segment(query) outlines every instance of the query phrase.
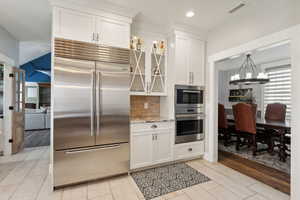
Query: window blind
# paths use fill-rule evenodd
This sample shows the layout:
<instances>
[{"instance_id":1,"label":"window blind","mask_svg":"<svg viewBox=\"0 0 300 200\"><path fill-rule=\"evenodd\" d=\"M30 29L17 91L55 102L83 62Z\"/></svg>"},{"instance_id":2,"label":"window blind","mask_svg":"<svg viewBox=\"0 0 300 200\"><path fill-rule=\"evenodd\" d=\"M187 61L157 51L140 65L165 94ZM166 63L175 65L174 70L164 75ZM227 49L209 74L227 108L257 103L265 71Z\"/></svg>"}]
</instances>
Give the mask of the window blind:
<instances>
[{"instance_id":1,"label":"window blind","mask_svg":"<svg viewBox=\"0 0 300 200\"><path fill-rule=\"evenodd\" d=\"M264 110L266 110L267 105L273 103L279 103L286 104L287 108L286 119L290 119L291 117L291 67L290 65L286 65L284 66L269 68L265 70L269 77L270 81L270 82L265 85L264 90Z\"/></svg>"}]
</instances>

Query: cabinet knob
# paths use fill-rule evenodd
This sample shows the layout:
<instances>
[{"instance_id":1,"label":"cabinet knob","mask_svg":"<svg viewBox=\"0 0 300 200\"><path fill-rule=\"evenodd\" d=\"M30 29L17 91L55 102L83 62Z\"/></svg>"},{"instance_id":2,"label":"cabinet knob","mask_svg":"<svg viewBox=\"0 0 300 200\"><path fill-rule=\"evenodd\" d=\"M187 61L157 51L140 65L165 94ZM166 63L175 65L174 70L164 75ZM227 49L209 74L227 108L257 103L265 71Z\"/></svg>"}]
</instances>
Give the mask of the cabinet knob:
<instances>
[{"instance_id":1,"label":"cabinet knob","mask_svg":"<svg viewBox=\"0 0 300 200\"><path fill-rule=\"evenodd\" d=\"M154 129L158 127L156 126L158 125L154 124L150 127Z\"/></svg>"},{"instance_id":2,"label":"cabinet knob","mask_svg":"<svg viewBox=\"0 0 300 200\"><path fill-rule=\"evenodd\" d=\"M189 148L188 151L190 152L194 149L191 148Z\"/></svg>"}]
</instances>

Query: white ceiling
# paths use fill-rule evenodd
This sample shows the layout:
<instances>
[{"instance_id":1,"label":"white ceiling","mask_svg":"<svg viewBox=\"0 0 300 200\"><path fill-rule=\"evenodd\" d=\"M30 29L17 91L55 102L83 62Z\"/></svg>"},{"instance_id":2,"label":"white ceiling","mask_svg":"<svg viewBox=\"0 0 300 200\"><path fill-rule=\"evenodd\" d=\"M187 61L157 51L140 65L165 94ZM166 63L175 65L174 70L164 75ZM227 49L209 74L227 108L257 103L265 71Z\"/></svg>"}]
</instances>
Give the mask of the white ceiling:
<instances>
[{"instance_id":1,"label":"white ceiling","mask_svg":"<svg viewBox=\"0 0 300 200\"><path fill-rule=\"evenodd\" d=\"M37 41L41 40L43 41L48 40L49 42L51 31L51 17L50 6L47 0L0 0L0 26L4 27L7 31L11 33L15 38L21 41L35 40Z\"/></svg>"},{"instance_id":2,"label":"white ceiling","mask_svg":"<svg viewBox=\"0 0 300 200\"><path fill-rule=\"evenodd\" d=\"M227 20L240 14L246 10L250 10L253 9L253 13L257 11L253 5L258 4L261 0L247 0L247 5L236 13L230 14L227 12L243 0L68 0L76 3L89 6L93 8L99 8L108 7L122 9L123 11L130 10L138 13L135 19L137 21L141 21L164 26L175 24L187 25L203 31L205 32L210 30ZM12 34L20 41L39 40L49 40L51 31L51 15L50 6L47 0L1 0L0 5L0 24ZM194 18L186 18L185 13L190 10L194 10L195 14ZM276 3L272 0L263 0L271 3ZM259 10L263 13L263 8Z\"/></svg>"}]
</instances>

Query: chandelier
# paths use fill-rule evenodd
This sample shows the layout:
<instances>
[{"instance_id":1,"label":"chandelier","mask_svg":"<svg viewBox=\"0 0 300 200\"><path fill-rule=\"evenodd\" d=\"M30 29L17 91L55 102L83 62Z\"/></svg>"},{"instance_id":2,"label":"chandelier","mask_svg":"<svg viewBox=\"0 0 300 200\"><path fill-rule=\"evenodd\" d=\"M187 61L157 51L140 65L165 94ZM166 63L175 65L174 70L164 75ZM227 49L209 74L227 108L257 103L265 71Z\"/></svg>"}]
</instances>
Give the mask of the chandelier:
<instances>
[{"instance_id":1,"label":"chandelier","mask_svg":"<svg viewBox=\"0 0 300 200\"><path fill-rule=\"evenodd\" d=\"M266 74L262 72L259 73L257 69L257 67L251 57L251 54L247 54L246 57L246 59L240 68L238 73L232 76L229 83L233 85L247 85L260 84L264 84L270 81L267 74Z\"/></svg>"}]
</instances>

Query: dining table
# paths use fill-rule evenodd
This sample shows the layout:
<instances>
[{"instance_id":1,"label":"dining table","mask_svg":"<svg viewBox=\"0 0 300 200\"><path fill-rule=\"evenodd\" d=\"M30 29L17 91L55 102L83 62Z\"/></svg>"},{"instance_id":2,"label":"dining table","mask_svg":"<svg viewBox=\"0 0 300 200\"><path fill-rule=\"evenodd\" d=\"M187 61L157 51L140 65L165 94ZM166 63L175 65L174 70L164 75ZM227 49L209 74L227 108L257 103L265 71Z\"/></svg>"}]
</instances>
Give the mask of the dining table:
<instances>
[{"instance_id":1,"label":"dining table","mask_svg":"<svg viewBox=\"0 0 300 200\"><path fill-rule=\"evenodd\" d=\"M256 127L260 129L262 129L262 128L266 130L270 129L272 130L276 130L276 134L278 134L279 140L279 147L278 145L279 151L279 157L280 161L285 162L286 162L286 158L287 158L285 138L286 136L291 134L291 122L290 120L286 120L283 122L267 120L262 118L257 117L256 120ZM227 115L227 120L229 123L234 125L235 120L233 115Z\"/></svg>"}]
</instances>

